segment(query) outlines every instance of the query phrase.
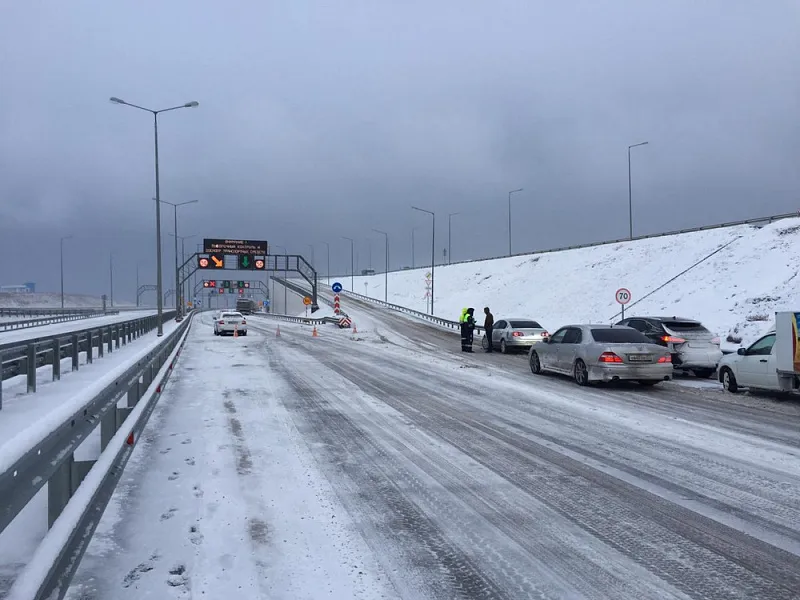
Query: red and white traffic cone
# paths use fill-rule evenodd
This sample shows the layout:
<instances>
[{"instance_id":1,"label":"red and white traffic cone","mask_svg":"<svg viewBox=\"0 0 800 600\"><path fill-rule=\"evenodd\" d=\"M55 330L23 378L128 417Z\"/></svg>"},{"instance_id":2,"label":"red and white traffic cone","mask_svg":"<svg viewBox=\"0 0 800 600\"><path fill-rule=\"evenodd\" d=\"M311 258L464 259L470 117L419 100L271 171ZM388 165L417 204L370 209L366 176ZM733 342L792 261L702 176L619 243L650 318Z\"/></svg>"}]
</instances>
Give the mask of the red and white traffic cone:
<instances>
[{"instance_id":1,"label":"red and white traffic cone","mask_svg":"<svg viewBox=\"0 0 800 600\"><path fill-rule=\"evenodd\" d=\"M238 325L235 325L234 328L234 332L233 337L236 338L238 337Z\"/></svg>"},{"instance_id":2,"label":"red and white traffic cone","mask_svg":"<svg viewBox=\"0 0 800 600\"><path fill-rule=\"evenodd\" d=\"M318 332L316 326L314 326L313 329L312 333L312 337L319 337Z\"/></svg>"},{"instance_id":3,"label":"red and white traffic cone","mask_svg":"<svg viewBox=\"0 0 800 600\"><path fill-rule=\"evenodd\" d=\"M358 333L357 328L355 323L353 321L352 325L353 333Z\"/></svg>"},{"instance_id":4,"label":"red and white traffic cone","mask_svg":"<svg viewBox=\"0 0 800 600\"><path fill-rule=\"evenodd\" d=\"M281 337L281 334L279 325L277 326L276 337Z\"/></svg>"}]
</instances>

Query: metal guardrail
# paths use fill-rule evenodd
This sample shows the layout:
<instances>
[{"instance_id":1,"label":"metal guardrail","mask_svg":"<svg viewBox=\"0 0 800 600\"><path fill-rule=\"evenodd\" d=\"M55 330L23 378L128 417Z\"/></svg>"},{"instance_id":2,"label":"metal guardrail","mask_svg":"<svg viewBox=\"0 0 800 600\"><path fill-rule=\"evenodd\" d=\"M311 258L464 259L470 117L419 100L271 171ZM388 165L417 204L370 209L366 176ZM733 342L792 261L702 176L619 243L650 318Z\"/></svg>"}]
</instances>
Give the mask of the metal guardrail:
<instances>
[{"instance_id":1,"label":"metal guardrail","mask_svg":"<svg viewBox=\"0 0 800 600\"><path fill-rule=\"evenodd\" d=\"M4 530L45 484L47 484L49 532L30 564L50 564L50 569L24 569L11 588L7 600L31 600L63 598L82 557L119 480L136 443L153 411L178 356L192 319L191 315L153 350L133 364L99 393L63 419L60 425L42 438L32 442L30 448L14 458L5 453L0 462L0 533ZM73 452L100 425L101 453L97 461L76 461ZM116 406L124 397L128 401L123 409Z\"/></svg>"},{"instance_id":2,"label":"metal guardrail","mask_svg":"<svg viewBox=\"0 0 800 600\"><path fill-rule=\"evenodd\" d=\"M96 311L88 312L54 314L54 315L15 321L0 321L0 331L16 330L41 326L56 323L72 321L85 319L119 314L119 310L108 311L104 312L101 308Z\"/></svg>"},{"instance_id":3,"label":"metal guardrail","mask_svg":"<svg viewBox=\"0 0 800 600\"><path fill-rule=\"evenodd\" d=\"M94 361L94 348L98 348L98 357L102 358L106 349L109 353L157 327L158 323L158 315L150 315L116 323L66 332L62 334L45 336L0 345L0 411L2 407L3 380L22 374L27 374L27 393L35 393L37 385L37 368L52 364L52 378L54 382L61 379L61 359L72 357L72 371L78 370L80 353L85 351L88 364ZM175 317L176 313L172 310L163 312L164 322Z\"/></svg>"},{"instance_id":4,"label":"metal guardrail","mask_svg":"<svg viewBox=\"0 0 800 600\"><path fill-rule=\"evenodd\" d=\"M775 215L696 227L638 236L631 238L622 238L540 250L497 256L468 259L446 263L437 263L436 267L445 267L454 265L481 262L509 258L527 257L571 250L596 247L610 244L635 241L710 230L745 225L754 225L767 224L784 219L800 217L800 212L794 212ZM431 265L423 265L408 269L391 269L388 273L404 272L402 271L429 269ZM350 274L331 275L330 279L342 279L351 277ZM375 276L382 276L384 271L378 271ZM356 273L357 278L363 276Z\"/></svg>"},{"instance_id":5,"label":"metal guardrail","mask_svg":"<svg viewBox=\"0 0 800 600\"><path fill-rule=\"evenodd\" d=\"M77 314L102 312L103 308L99 306L97 307L67 308L33 307L0 307L0 317L29 317ZM110 310L117 310L113 308Z\"/></svg>"},{"instance_id":6,"label":"metal guardrail","mask_svg":"<svg viewBox=\"0 0 800 600\"><path fill-rule=\"evenodd\" d=\"M250 317L257 317L268 318L290 322L313 325L320 325L328 323L337 324L342 317L347 317L346 313L342 312L341 317L325 317L317 318L299 317L269 313L253 313Z\"/></svg>"}]
</instances>

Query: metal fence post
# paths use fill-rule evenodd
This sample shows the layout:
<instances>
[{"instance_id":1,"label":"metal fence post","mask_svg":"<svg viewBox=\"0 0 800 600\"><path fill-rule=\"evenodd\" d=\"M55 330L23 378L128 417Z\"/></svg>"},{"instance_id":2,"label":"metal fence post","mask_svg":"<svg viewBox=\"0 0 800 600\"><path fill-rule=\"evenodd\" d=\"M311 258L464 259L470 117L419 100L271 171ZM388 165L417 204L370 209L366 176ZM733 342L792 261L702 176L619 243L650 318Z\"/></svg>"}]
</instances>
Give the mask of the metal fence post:
<instances>
[{"instance_id":1,"label":"metal fence post","mask_svg":"<svg viewBox=\"0 0 800 600\"><path fill-rule=\"evenodd\" d=\"M92 363L94 358L94 339L95 335L93 330L90 330L87 335L87 363Z\"/></svg>"},{"instance_id":2,"label":"metal fence post","mask_svg":"<svg viewBox=\"0 0 800 600\"><path fill-rule=\"evenodd\" d=\"M77 333L72 335L72 370L76 372L79 368L80 340Z\"/></svg>"},{"instance_id":3,"label":"metal fence post","mask_svg":"<svg viewBox=\"0 0 800 600\"><path fill-rule=\"evenodd\" d=\"M101 328L98 333L98 358L102 358L104 355L104 346L103 339L104 330Z\"/></svg>"},{"instance_id":4,"label":"metal fence post","mask_svg":"<svg viewBox=\"0 0 800 600\"><path fill-rule=\"evenodd\" d=\"M36 390L37 376L36 353L36 348L35 344L29 344L27 348L27 356L26 360L27 374L27 389L28 393L35 392Z\"/></svg>"},{"instance_id":5,"label":"metal fence post","mask_svg":"<svg viewBox=\"0 0 800 600\"><path fill-rule=\"evenodd\" d=\"M71 496L72 486L72 465L74 461L74 455L70 454L68 458L58 468L49 479L47 484L48 490L48 529L52 526L67 504Z\"/></svg>"},{"instance_id":6,"label":"metal fence post","mask_svg":"<svg viewBox=\"0 0 800 600\"><path fill-rule=\"evenodd\" d=\"M52 342L52 353L53 357L52 370L52 380L55 381L60 380L61 374L61 347L59 338L54 338Z\"/></svg>"},{"instance_id":7,"label":"metal fence post","mask_svg":"<svg viewBox=\"0 0 800 600\"><path fill-rule=\"evenodd\" d=\"M114 329L112 325L107 328L108 340L107 342L108 346L108 350L109 354L113 352L113 333Z\"/></svg>"},{"instance_id":8,"label":"metal fence post","mask_svg":"<svg viewBox=\"0 0 800 600\"><path fill-rule=\"evenodd\" d=\"M105 414L101 418L101 452L105 450L108 444L114 436L117 430L117 412L116 401L112 406L108 408Z\"/></svg>"},{"instance_id":9,"label":"metal fence post","mask_svg":"<svg viewBox=\"0 0 800 600\"><path fill-rule=\"evenodd\" d=\"M119 325L117 325L112 328L113 333L114 331L115 344L115 348L118 349L120 348L121 338L121 330Z\"/></svg>"}]
</instances>

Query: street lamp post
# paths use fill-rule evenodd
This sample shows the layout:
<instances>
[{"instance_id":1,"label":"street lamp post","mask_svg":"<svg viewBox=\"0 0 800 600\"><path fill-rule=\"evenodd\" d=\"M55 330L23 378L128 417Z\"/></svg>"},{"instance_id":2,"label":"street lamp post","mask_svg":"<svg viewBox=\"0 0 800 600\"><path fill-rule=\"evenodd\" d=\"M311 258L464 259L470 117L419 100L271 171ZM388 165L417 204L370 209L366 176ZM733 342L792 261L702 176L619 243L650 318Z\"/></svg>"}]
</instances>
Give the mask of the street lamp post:
<instances>
[{"instance_id":1,"label":"street lamp post","mask_svg":"<svg viewBox=\"0 0 800 600\"><path fill-rule=\"evenodd\" d=\"M157 311L158 317L157 336L163 336L163 299L162 295L163 287L162 281L161 252L160 188L159 175L158 150L158 114L165 112L186 108L191 108L199 106L199 103L195 101L188 102L184 104L164 109L155 110L129 103L117 97L110 97L112 103L128 106L151 113L154 118L155 175L156 209L156 240L157 250L156 254L157 268Z\"/></svg>"},{"instance_id":2,"label":"street lamp post","mask_svg":"<svg viewBox=\"0 0 800 600\"><path fill-rule=\"evenodd\" d=\"M385 236L385 302L389 303L388 302L388 283L389 261L389 242L388 233L377 229L372 230Z\"/></svg>"},{"instance_id":3,"label":"street lamp post","mask_svg":"<svg viewBox=\"0 0 800 600\"><path fill-rule=\"evenodd\" d=\"M110 281L110 305L112 309L114 305L113 302L113 258L114 254L112 251L109 256Z\"/></svg>"},{"instance_id":4,"label":"street lamp post","mask_svg":"<svg viewBox=\"0 0 800 600\"><path fill-rule=\"evenodd\" d=\"M415 256L415 231L419 228L417 227L413 227L411 232L412 250L412 268L416 269Z\"/></svg>"},{"instance_id":5,"label":"street lamp post","mask_svg":"<svg viewBox=\"0 0 800 600\"><path fill-rule=\"evenodd\" d=\"M354 272L355 268L354 255L354 239L344 236L342 238L350 241L351 249L351 291L354 292Z\"/></svg>"},{"instance_id":6,"label":"street lamp post","mask_svg":"<svg viewBox=\"0 0 800 600\"><path fill-rule=\"evenodd\" d=\"M289 257L285 256L284 271L284 314L288 314L288 308L287 306L288 296L286 284L288 262L288 258ZM273 248L280 248L284 251L284 255L289 255L286 247L278 245L273 245ZM274 293L274 277L273 279L273 295ZM276 259L276 269L277 267L277 257Z\"/></svg>"},{"instance_id":7,"label":"street lamp post","mask_svg":"<svg viewBox=\"0 0 800 600\"><path fill-rule=\"evenodd\" d=\"M196 236L196 234L185 236L176 236L173 234L167 234L173 236L181 240L181 265L186 262L185 251L185 240L192 238ZM189 292L188 288L189 282L187 281L185 285L180 286L181 292L181 306L184 307L186 297L185 292L188 293ZM187 203L197 202L196 200ZM177 244L175 249L177 250Z\"/></svg>"},{"instance_id":8,"label":"street lamp post","mask_svg":"<svg viewBox=\"0 0 800 600\"><path fill-rule=\"evenodd\" d=\"M523 191L523 188L519 188L508 192L508 228L509 250L509 256L513 255L512 254L512 227L511 204L511 198L512 194L517 193Z\"/></svg>"},{"instance_id":9,"label":"street lamp post","mask_svg":"<svg viewBox=\"0 0 800 600\"><path fill-rule=\"evenodd\" d=\"M431 211L413 206L412 209L432 215L432 227L431 270L431 315L434 315L434 303L435 269L435 213Z\"/></svg>"},{"instance_id":10,"label":"street lamp post","mask_svg":"<svg viewBox=\"0 0 800 600\"><path fill-rule=\"evenodd\" d=\"M327 280L329 286L330 284L330 245L327 241L322 243L325 244L327 248Z\"/></svg>"},{"instance_id":11,"label":"street lamp post","mask_svg":"<svg viewBox=\"0 0 800 600\"><path fill-rule=\"evenodd\" d=\"M450 264L452 260L451 235L451 217L461 214L457 212L456 213L452 213L448 215L448 264Z\"/></svg>"},{"instance_id":12,"label":"street lamp post","mask_svg":"<svg viewBox=\"0 0 800 600\"><path fill-rule=\"evenodd\" d=\"M311 253L311 261L312 267L316 270L315 260L314 255L314 246L311 244L307 244L310 249Z\"/></svg>"},{"instance_id":13,"label":"street lamp post","mask_svg":"<svg viewBox=\"0 0 800 600\"><path fill-rule=\"evenodd\" d=\"M645 141L641 143L630 145L628 147L628 167L629 201L629 237L632 241L633 237L632 203L631 161L631 148L646 145L650 142Z\"/></svg>"},{"instance_id":14,"label":"street lamp post","mask_svg":"<svg viewBox=\"0 0 800 600\"><path fill-rule=\"evenodd\" d=\"M64 279L63 246L64 241L72 238L72 235L61 237L60 242L60 266L61 300L61 307L63 310L65 306L64 295Z\"/></svg>"},{"instance_id":15,"label":"street lamp post","mask_svg":"<svg viewBox=\"0 0 800 600\"><path fill-rule=\"evenodd\" d=\"M163 203L173 206L174 210L174 234L168 234L173 236L175 240L174 244L175 260L175 291L176 313L176 320L181 322L183 315L182 307L183 299L183 292L180 283L178 245L178 241L179 237L177 233L177 211L178 207L199 202L195 200L177 203L161 200L156 203Z\"/></svg>"}]
</instances>

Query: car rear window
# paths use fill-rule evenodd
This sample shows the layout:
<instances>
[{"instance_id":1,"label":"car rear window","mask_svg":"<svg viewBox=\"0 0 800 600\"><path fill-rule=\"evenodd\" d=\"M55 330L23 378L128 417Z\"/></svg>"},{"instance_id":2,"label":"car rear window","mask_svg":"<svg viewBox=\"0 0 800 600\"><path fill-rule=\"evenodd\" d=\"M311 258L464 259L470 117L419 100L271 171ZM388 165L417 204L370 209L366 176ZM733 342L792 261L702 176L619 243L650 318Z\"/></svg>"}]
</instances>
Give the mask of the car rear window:
<instances>
[{"instance_id":1,"label":"car rear window","mask_svg":"<svg viewBox=\"0 0 800 600\"><path fill-rule=\"evenodd\" d=\"M222 318L234 318L241 317L242 315L238 313L224 313L222 316Z\"/></svg>"},{"instance_id":2,"label":"car rear window","mask_svg":"<svg viewBox=\"0 0 800 600\"><path fill-rule=\"evenodd\" d=\"M696 322L686 321L663 321L662 324L668 328L677 331L685 332L710 333L702 324Z\"/></svg>"},{"instance_id":3,"label":"car rear window","mask_svg":"<svg viewBox=\"0 0 800 600\"><path fill-rule=\"evenodd\" d=\"M513 321L510 321L510 327L517 329L542 329L541 325L538 322L530 320L517 320Z\"/></svg>"},{"instance_id":4,"label":"car rear window","mask_svg":"<svg viewBox=\"0 0 800 600\"><path fill-rule=\"evenodd\" d=\"M633 329L619 327L621 328L614 328L592 329L591 334L595 341L601 343L651 343L649 339L640 332Z\"/></svg>"}]
</instances>

